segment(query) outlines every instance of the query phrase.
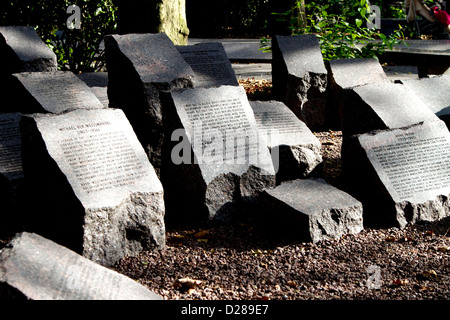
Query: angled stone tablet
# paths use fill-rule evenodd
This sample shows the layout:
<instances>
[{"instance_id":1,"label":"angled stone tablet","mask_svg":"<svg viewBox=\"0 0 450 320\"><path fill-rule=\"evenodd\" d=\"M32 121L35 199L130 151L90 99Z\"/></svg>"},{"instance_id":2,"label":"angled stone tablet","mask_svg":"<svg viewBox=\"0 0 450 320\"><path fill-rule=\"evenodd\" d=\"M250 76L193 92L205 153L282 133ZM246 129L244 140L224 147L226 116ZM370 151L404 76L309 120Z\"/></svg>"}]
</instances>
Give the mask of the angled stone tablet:
<instances>
[{"instance_id":1,"label":"angled stone tablet","mask_svg":"<svg viewBox=\"0 0 450 320\"><path fill-rule=\"evenodd\" d=\"M105 37L105 43L106 61L108 73L108 91L109 107L114 108L120 108L125 112L155 169L158 174L161 166L161 152L163 136L163 118L160 97L160 93L164 91L171 91L178 88L193 87L193 81L195 74L192 69L186 62L166 34L159 33L157 34L143 34L113 35Z\"/></svg>"},{"instance_id":2,"label":"angled stone tablet","mask_svg":"<svg viewBox=\"0 0 450 320\"><path fill-rule=\"evenodd\" d=\"M212 87L224 85L238 85L235 73L228 58L223 45L220 43L213 42L211 43L202 43L194 45L182 46L177 46L177 48L185 60L191 67L195 74L195 87Z\"/></svg>"},{"instance_id":3,"label":"angled stone tablet","mask_svg":"<svg viewBox=\"0 0 450 320\"><path fill-rule=\"evenodd\" d=\"M185 61L172 42L165 33L159 33L155 34L139 34L117 35L112 35L105 38L106 50L110 49L110 54L119 54L113 50L119 50L120 52L132 66L140 78L143 83L168 84L177 79L182 79L189 82L192 78L193 74L192 70ZM114 60L110 60L110 64L114 64ZM113 57L109 55L112 59L120 57ZM109 75L111 71L108 66Z\"/></svg>"},{"instance_id":4,"label":"angled stone tablet","mask_svg":"<svg viewBox=\"0 0 450 320\"><path fill-rule=\"evenodd\" d=\"M216 88L198 88L171 92L170 103L167 107L172 113L167 116L174 121L168 126L167 140L170 136L173 147L170 150L170 161L168 153L165 163L169 165L166 171L172 181L163 180L169 184L189 188L184 195L195 193L189 199L197 201L201 207L206 205L210 218L223 218L228 211L227 207L233 208L242 198L251 199L264 187L275 184L275 174L271 158L266 143L259 140L256 122L251 108L247 99L244 88L237 86L223 86ZM183 192L175 192L179 196Z\"/></svg>"},{"instance_id":5,"label":"angled stone tablet","mask_svg":"<svg viewBox=\"0 0 450 320\"><path fill-rule=\"evenodd\" d=\"M273 227L281 225L281 229L283 233L294 232L299 238L315 242L327 239L336 239L346 234L351 234L358 233L363 230L363 211L362 204L357 200L345 192L338 189L330 185L321 179L299 179L293 181L285 182L273 189L266 189L262 195L263 200L261 202L265 211L268 215L268 220L273 222Z\"/></svg>"},{"instance_id":6,"label":"angled stone tablet","mask_svg":"<svg viewBox=\"0 0 450 320\"><path fill-rule=\"evenodd\" d=\"M17 113L0 114L0 214L2 221L0 225L0 232L3 230L8 231L14 224L17 225L17 221L20 220L17 213L19 208L22 203L21 195L24 187L24 178L22 164L20 122L23 114Z\"/></svg>"},{"instance_id":7,"label":"angled stone tablet","mask_svg":"<svg viewBox=\"0 0 450 320\"><path fill-rule=\"evenodd\" d=\"M430 110L427 103L418 98L415 92L402 84L388 83L373 83L353 88L354 94L346 103L344 108L343 131L344 136L363 133L379 129L391 129L403 127L418 123L424 121L433 121L438 120L437 116Z\"/></svg>"},{"instance_id":8,"label":"angled stone tablet","mask_svg":"<svg viewBox=\"0 0 450 320\"><path fill-rule=\"evenodd\" d=\"M17 113L8 113L6 114L0 114L0 174L6 178L10 182L17 180L21 180L23 177L22 163L20 126L19 125L23 114Z\"/></svg>"},{"instance_id":9,"label":"angled stone tablet","mask_svg":"<svg viewBox=\"0 0 450 320\"><path fill-rule=\"evenodd\" d=\"M62 241L75 241L84 256L103 265L110 265L127 255L134 255L144 249L164 248L165 242L163 188L157 176L124 113L117 109L95 109L91 110L77 110L60 115L46 114L25 115L21 126L24 133L23 148L23 167L38 198L36 206L41 205L49 212L47 216L37 219L46 226L55 225L49 232L52 240L60 237ZM62 222L60 215L68 216Z\"/></svg>"},{"instance_id":10,"label":"angled stone tablet","mask_svg":"<svg viewBox=\"0 0 450 320\"><path fill-rule=\"evenodd\" d=\"M161 300L162 298L137 282L112 270L101 266L81 256L70 250L36 234L24 232L17 234L13 240L4 248L0 252L0 285L0 297L8 299L51 300Z\"/></svg>"},{"instance_id":11,"label":"angled stone tablet","mask_svg":"<svg viewBox=\"0 0 450 320\"><path fill-rule=\"evenodd\" d=\"M277 47L281 52L288 73L299 78L303 78L307 73L320 74L327 74L319 44L317 37L315 35L281 36L277 35L276 38Z\"/></svg>"},{"instance_id":12,"label":"angled stone tablet","mask_svg":"<svg viewBox=\"0 0 450 320\"><path fill-rule=\"evenodd\" d=\"M271 152L274 165L277 170L277 181L292 180L309 175L322 161L321 150L321 144L304 122L298 119L295 115L284 103L277 101L250 101L255 117L260 135L265 136L268 143L268 147Z\"/></svg>"},{"instance_id":13,"label":"angled stone tablet","mask_svg":"<svg viewBox=\"0 0 450 320\"><path fill-rule=\"evenodd\" d=\"M450 127L450 75L443 75L434 77L417 79L418 80L405 80L401 82L413 91L421 100L425 102L434 113Z\"/></svg>"},{"instance_id":14,"label":"angled stone tablet","mask_svg":"<svg viewBox=\"0 0 450 320\"><path fill-rule=\"evenodd\" d=\"M65 72L59 71L57 72L41 72L19 73L12 75L17 81L15 94L17 95L20 102L17 108L24 113L28 113L45 112L57 114L77 109L100 109L105 107L85 83L71 72Z\"/></svg>"},{"instance_id":15,"label":"angled stone tablet","mask_svg":"<svg viewBox=\"0 0 450 320\"><path fill-rule=\"evenodd\" d=\"M332 79L331 85L336 85L343 89L348 89L371 83L386 82L390 82L381 65L378 60L374 59L336 59L329 61L330 79Z\"/></svg>"},{"instance_id":16,"label":"angled stone tablet","mask_svg":"<svg viewBox=\"0 0 450 320\"><path fill-rule=\"evenodd\" d=\"M439 120L437 121L428 121L412 126L397 129L376 131L351 137L356 140L360 150L354 153L351 165L356 188L360 191L374 212L371 221L382 221L404 227L409 223L415 223L419 221L435 221L447 217L450 213L448 198L450 193L450 134L444 122Z\"/></svg>"},{"instance_id":17,"label":"angled stone tablet","mask_svg":"<svg viewBox=\"0 0 450 320\"><path fill-rule=\"evenodd\" d=\"M323 59L318 39L315 35L282 36L276 35L273 41L272 76L273 86L273 92L276 99L282 101L295 113L297 117L303 121L311 128L316 128L323 127L326 123L326 106L327 72Z\"/></svg>"},{"instance_id":18,"label":"angled stone tablet","mask_svg":"<svg viewBox=\"0 0 450 320\"><path fill-rule=\"evenodd\" d=\"M389 83L391 82L387 76L378 60L369 58L367 59L340 59L330 60L328 63L328 76L329 86L328 90L329 96L333 102L329 104L330 109L328 114L329 118L329 122L337 127L341 127L343 110L345 102L345 95L348 94L348 91L355 87L372 83Z\"/></svg>"},{"instance_id":19,"label":"angled stone tablet","mask_svg":"<svg viewBox=\"0 0 450 320\"><path fill-rule=\"evenodd\" d=\"M22 26L0 26L0 55L2 63L2 67L3 71L7 70L9 73L28 72L38 72L57 71L57 61L56 56L49 47L45 44L32 27Z\"/></svg>"}]
</instances>

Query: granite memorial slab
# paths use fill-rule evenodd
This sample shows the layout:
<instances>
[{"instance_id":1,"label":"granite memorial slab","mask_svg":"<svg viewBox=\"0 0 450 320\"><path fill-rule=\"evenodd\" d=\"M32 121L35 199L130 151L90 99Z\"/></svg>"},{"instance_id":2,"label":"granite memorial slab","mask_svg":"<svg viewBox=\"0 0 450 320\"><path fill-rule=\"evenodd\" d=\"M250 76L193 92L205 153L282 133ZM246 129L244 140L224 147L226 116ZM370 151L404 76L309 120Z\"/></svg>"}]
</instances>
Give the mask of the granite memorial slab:
<instances>
[{"instance_id":1,"label":"granite memorial slab","mask_svg":"<svg viewBox=\"0 0 450 320\"><path fill-rule=\"evenodd\" d=\"M437 120L424 122L406 127L388 130L378 130L352 137L355 147L349 164L351 169L347 172L352 185L367 209L367 220L375 224L388 225L402 227L422 221L437 221L450 215L450 205L449 201L450 187L450 134L444 122Z\"/></svg>"},{"instance_id":2,"label":"granite memorial slab","mask_svg":"<svg viewBox=\"0 0 450 320\"><path fill-rule=\"evenodd\" d=\"M326 125L327 83L327 70L324 63L317 35L280 36L278 35L273 38L272 45L273 56L272 63L272 70L273 92L275 99L283 102L295 113L297 117L303 121L312 129L323 127Z\"/></svg>"},{"instance_id":3,"label":"granite memorial slab","mask_svg":"<svg viewBox=\"0 0 450 320\"><path fill-rule=\"evenodd\" d=\"M21 193L23 189L24 177L22 167L21 142L21 137L19 124L22 117L21 113L10 113L4 114L0 113L0 210L2 222L0 224L0 231L8 231L17 221L17 214L14 213L19 209L21 201Z\"/></svg>"},{"instance_id":4,"label":"granite memorial slab","mask_svg":"<svg viewBox=\"0 0 450 320\"><path fill-rule=\"evenodd\" d=\"M367 84L381 82L390 82L379 61L375 59L368 58L366 59L335 59L329 61L329 74L332 81L331 85L336 85L343 89L348 89Z\"/></svg>"},{"instance_id":5,"label":"granite memorial slab","mask_svg":"<svg viewBox=\"0 0 450 320\"><path fill-rule=\"evenodd\" d=\"M352 160L347 160L350 156L347 154L352 153L351 139L348 138L353 135L366 133L374 130L378 130L399 128L419 123L425 121L435 121L440 119L431 111L428 105L417 96L413 90L401 84L393 83L372 83L351 89L352 92L345 96L345 101L342 125L343 140L341 152L345 172L346 164Z\"/></svg>"},{"instance_id":6,"label":"granite memorial slab","mask_svg":"<svg viewBox=\"0 0 450 320\"><path fill-rule=\"evenodd\" d=\"M390 129L402 127L418 123L427 120L433 121L438 119L436 115L431 111L427 103L421 100L414 91L401 84L391 83L372 83L352 88L353 93L351 100L346 100L342 130L344 136L349 136L355 134L360 134L379 129Z\"/></svg>"},{"instance_id":7,"label":"granite memorial slab","mask_svg":"<svg viewBox=\"0 0 450 320\"><path fill-rule=\"evenodd\" d=\"M275 173L270 154L265 141L260 142L255 118L243 87L237 86L222 86L217 88L198 88L173 91L168 98L164 107L167 112L167 129L164 162L167 166L161 174L166 196L166 203L180 206L182 212L186 212L188 207L199 208L190 210L191 214L198 212L202 218L225 220L230 219L241 201L252 203L263 188L275 185Z\"/></svg>"},{"instance_id":8,"label":"granite memorial slab","mask_svg":"<svg viewBox=\"0 0 450 320\"><path fill-rule=\"evenodd\" d=\"M433 77L417 79L418 80L403 80L402 83L413 91L420 99L426 103L435 114L437 116L446 123L448 128L450 128L450 75L442 75Z\"/></svg>"},{"instance_id":9,"label":"granite memorial slab","mask_svg":"<svg viewBox=\"0 0 450 320\"><path fill-rule=\"evenodd\" d=\"M138 254L141 250L161 249L165 248L165 236L163 187L145 153L123 111L119 109L80 109L62 114L38 114L24 115L21 124L22 134L23 166L24 174L29 182L31 195L34 199L33 208L40 208L44 214L34 217L34 223L37 227L36 232L72 249L93 261L106 266L112 265L124 256Z\"/></svg>"},{"instance_id":10,"label":"granite memorial slab","mask_svg":"<svg viewBox=\"0 0 450 320\"><path fill-rule=\"evenodd\" d=\"M192 87L195 74L191 67L185 61L175 46L165 33L143 34L111 35L105 37L106 62L108 73L108 98L110 107L124 110L145 150L151 162L158 174L161 166L161 147L163 139L163 124L160 93L182 88Z\"/></svg>"},{"instance_id":11,"label":"granite memorial slab","mask_svg":"<svg viewBox=\"0 0 450 320\"><path fill-rule=\"evenodd\" d=\"M268 223L273 232L277 232L277 228L283 234L294 234L301 240L316 242L328 239L337 239L346 234L356 234L363 230L363 206L359 201L347 193L332 186L321 179L299 179L291 181L285 182L273 189L267 189L262 193L261 198L262 209L265 214Z\"/></svg>"},{"instance_id":12,"label":"granite memorial slab","mask_svg":"<svg viewBox=\"0 0 450 320\"><path fill-rule=\"evenodd\" d=\"M321 149L321 143L304 122L298 119L295 115L284 103L277 101L250 101L255 117L260 135L265 136L268 143L267 147L271 153L275 169L277 173L277 183L287 180L294 180L298 178L304 178L311 174L322 162Z\"/></svg>"},{"instance_id":13,"label":"granite memorial slab","mask_svg":"<svg viewBox=\"0 0 450 320\"><path fill-rule=\"evenodd\" d=\"M71 72L56 71L58 72L39 72L17 73L12 75L15 80L14 89L9 96L16 102L11 104L14 108L23 113L51 113L58 114L77 109L100 109L105 107L85 83Z\"/></svg>"},{"instance_id":14,"label":"granite memorial slab","mask_svg":"<svg viewBox=\"0 0 450 320\"><path fill-rule=\"evenodd\" d=\"M336 127L340 128L341 126L344 104L345 102L344 95L348 94L348 91L355 87L372 83L389 83L390 81L378 60L369 58L367 59L338 59L330 60L327 65L328 73L328 82L329 86L328 90L329 98L328 100L329 104L329 123L332 123Z\"/></svg>"},{"instance_id":15,"label":"granite memorial slab","mask_svg":"<svg viewBox=\"0 0 450 320\"><path fill-rule=\"evenodd\" d=\"M162 298L139 283L117 272L99 265L62 246L39 235L33 233L23 232L16 235L4 249L0 250L0 300L111 300L162 300Z\"/></svg>"},{"instance_id":16,"label":"granite memorial slab","mask_svg":"<svg viewBox=\"0 0 450 320\"><path fill-rule=\"evenodd\" d=\"M214 87L224 85L239 85L234 71L228 58L223 45L218 42L213 42L211 43L202 43L194 45L180 46L176 46L186 62L188 63L195 73L194 86L197 87Z\"/></svg>"},{"instance_id":17,"label":"granite memorial slab","mask_svg":"<svg viewBox=\"0 0 450 320\"><path fill-rule=\"evenodd\" d=\"M38 35L34 28L26 26L0 26L0 61L2 61L2 71L8 73L31 72L43 72L56 71L58 66L56 56L53 52L42 40Z\"/></svg>"},{"instance_id":18,"label":"granite memorial slab","mask_svg":"<svg viewBox=\"0 0 450 320\"><path fill-rule=\"evenodd\" d=\"M105 107L109 107L109 101L107 92L108 80L108 72L86 72L88 73L83 73L76 75L79 79L86 83L91 90L97 97L102 103Z\"/></svg>"},{"instance_id":19,"label":"granite memorial slab","mask_svg":"<svg viewBox=\"0 0 450 320\"><path fill-rule=\"evenodd\" d=\"M0 116L0 174L11 183L22 180L23 177L21 150L21 146L20 121L22 117L22 113L2 113Z\"/></svg>"}]
</instances>

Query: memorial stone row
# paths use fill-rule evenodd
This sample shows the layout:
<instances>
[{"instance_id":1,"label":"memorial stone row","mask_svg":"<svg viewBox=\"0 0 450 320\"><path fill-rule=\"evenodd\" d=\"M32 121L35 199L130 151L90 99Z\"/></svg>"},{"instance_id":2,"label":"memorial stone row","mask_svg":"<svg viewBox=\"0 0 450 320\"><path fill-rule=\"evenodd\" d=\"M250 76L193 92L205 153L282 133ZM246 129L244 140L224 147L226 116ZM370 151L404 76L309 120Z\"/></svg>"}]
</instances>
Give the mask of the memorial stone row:
<instances>
[{"instance_id":1,"label":"memorial stone row","mask_svg":"<svg viewBox=\"0 0 450 320\"><path fill-rule=\"evenodd\" d=\"M233 219L249 209L258 212L260 219L287 226L300 238L315 242L361 231L365 222L381 222L402 227L423 220L439 220L449 215L450 171L450 135L445 124L450 99L427 96L427 85L448 92L448 79L444 76L399 84L390 82L377 61L368 59L336 60L324 65L316 36L275 37L273 49L273 82L276 101L249 101L243 88L239 86L223 45L215 43L176 47L165 34L107 35L105 39L107 72L75 75L57 70L56 62L32 29L19 27L1 27L0 54L13 62L1 75L5 99L0 112L0 169L1 205L15 218L3 217L4 226L24 223L30 230L17 235L7 248L0 251L0 296L42 299L160 299L157 295L130 280L107 269L125 256L136 255L144 250L163 250L165 246L165 221L169 219L190 221L196 219L223 221ZM331 124L342 127L344 137L343 156L346 175L355 189L345 192L314 176L322 166L321 145L311 130ZM33 45L23 49L27 37Z\"/></svg>"},{"instance_id":2,"label":"memorial stone row","mask_svg":"<svg viewBox=\"0 0 450 320\"><path fill-rule=\"evenodd\" d=\"M276 36L273 42L273 88L279 100L285 102L290 109L311 128L319 128L325 123L329 127L336 126L342 130L343 142L341 153L344 167L344 177L348 182L349 192L364 204L364 224L369 225L396 226L401 227L421 221L434 221L450 216L448 197L450 192L450 136L449 132L450 96L450 79L448 75L404 81L389 81L378 61L371 59L337 59L324 64L315 35Z\"/></svg>"}]
</instances>

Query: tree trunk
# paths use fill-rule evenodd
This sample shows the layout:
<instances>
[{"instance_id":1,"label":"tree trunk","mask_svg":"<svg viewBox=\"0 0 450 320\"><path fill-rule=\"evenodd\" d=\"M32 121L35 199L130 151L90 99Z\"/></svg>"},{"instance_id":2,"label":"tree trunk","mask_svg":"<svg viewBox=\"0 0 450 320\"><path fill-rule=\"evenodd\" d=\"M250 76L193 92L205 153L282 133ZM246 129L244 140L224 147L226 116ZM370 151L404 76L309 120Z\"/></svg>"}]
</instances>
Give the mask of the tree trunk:
<instances>
[{"instance_id":1,"label":"tree trunk","mask_svg":"<svg viewBox=\"0 0 450 320\"><path fill-rule=\"evenodd\" d=\"M306 26L305 1L303 0L271 0L271 13L284 13L290 10L290 14L286 17L285 21L276 21L278 17L272 15L272 35L291 35L295 33L292 27L296 29Z\"/></svg>"},{"instance_id":2,"label":"tree trunk","mask_svg":"<svg viewBox=\"0 0 450 320\"><path fill-rule=\"evenodd\" d=\"M186 0L119 0L118 9L118 30L119 34L137 33L159 33L164 32L173 41L175 45L185 45L187 42L189 31L186 18Z\"/></svg>"},{"instance_id":3,"label":"tree trunk","mask_svg":"<svg viewBox=\"0 0 450 320\"><path fill-rule=\"evenodd\" d=\"M305 27L307 23L306 16L305 5L305 1L303 0L299 1L297 2L299 2L299 6L297 9L298 25L301 27Z\"/></svg>"}]
</instances>

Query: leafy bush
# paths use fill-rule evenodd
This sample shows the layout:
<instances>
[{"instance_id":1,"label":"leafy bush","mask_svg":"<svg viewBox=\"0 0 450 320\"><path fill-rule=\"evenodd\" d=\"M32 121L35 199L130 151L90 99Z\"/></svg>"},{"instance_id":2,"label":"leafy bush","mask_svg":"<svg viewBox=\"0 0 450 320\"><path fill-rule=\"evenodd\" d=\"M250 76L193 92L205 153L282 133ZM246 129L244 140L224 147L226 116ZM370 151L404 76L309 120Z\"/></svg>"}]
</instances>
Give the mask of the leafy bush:
<instances>
[{"instance_id":1,"label":"leafy bush","mask_svg":"<svg viewBox=\"0 0 450 320\"><path fill-rule=\"evenodd\" d=\"M401 43L404 37L401 29L396 31L388 37L374 29L367 28L367 22L371 13L368 0L349 1L325 0L320 2L312 1L308 1L305 6L307 21L306 25L299 23L299 20L294 18L291 22L291 28L294 34L316 34L320 43L324 60L344 58L376 58L387 49L391 49L396 44ZM279 19L285 19L290 16L290 11L283 13L275 13ZM297 1L297 5L296 9L300 8L300 1Z\"/></svg>"},{"instance_id":2,"label":"leafy bush","mask_svg":"<svg viewBox=\"0 0 450 320\"><path fill-rule=\"evenodd\" d=\"M11 0L0 3L0 25L25 25L34 27L43 40L55 53L58 59L58 63L61 70L69 70L75 73L97 71L101 70L104 64L103 51L101 47L101 42L105 34L114 33L116 26L116 17L117 7L114 0L75 0L71 1L65 0ZM81 10L81 29L68 29L66 23L69 16L66 9L71 5L78 5Z\"/></svg>"}]
</instances>

